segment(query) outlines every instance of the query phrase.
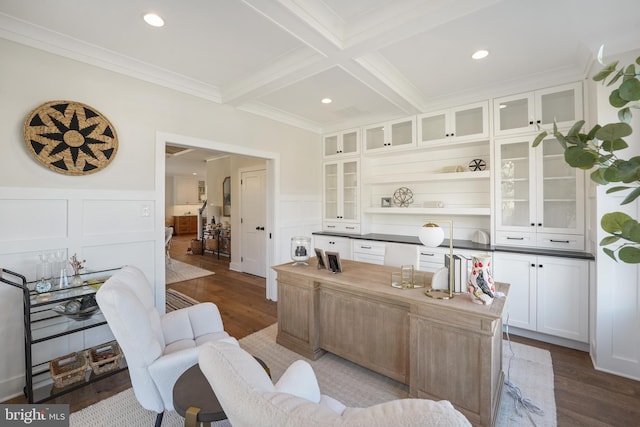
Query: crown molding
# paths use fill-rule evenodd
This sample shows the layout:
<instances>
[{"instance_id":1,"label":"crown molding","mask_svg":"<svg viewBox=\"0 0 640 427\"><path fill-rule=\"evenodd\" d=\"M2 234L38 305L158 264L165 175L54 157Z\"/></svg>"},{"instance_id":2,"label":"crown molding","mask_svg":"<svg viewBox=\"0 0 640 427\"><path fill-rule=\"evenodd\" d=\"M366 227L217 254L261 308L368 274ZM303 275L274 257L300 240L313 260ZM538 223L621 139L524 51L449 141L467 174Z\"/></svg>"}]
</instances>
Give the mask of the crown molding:
<instances>
[{"instance_id":1,"label":"crown molding","mask_svg":"<svg viewBox=\"0 0 640 427\"><path fill-rule=\"evenodd\" d=\"M218 103L222 102L219 88L149 64L82 41L0 13L0 37L21 44L121 74L169 88L201 98Z\"/></svg>"},{"instance_id":2,"label":"crown molding","mask_svg":"<svg viewBox=\"0 0 640 427\"><path fill-rule=\"evenodd\" d=\"M256 101L247 102L237 107L237 109L264 117L270 119L319 134L322 133L322 128L318 123L310 121L292 114Z\"/></svg>"}]
</instances>

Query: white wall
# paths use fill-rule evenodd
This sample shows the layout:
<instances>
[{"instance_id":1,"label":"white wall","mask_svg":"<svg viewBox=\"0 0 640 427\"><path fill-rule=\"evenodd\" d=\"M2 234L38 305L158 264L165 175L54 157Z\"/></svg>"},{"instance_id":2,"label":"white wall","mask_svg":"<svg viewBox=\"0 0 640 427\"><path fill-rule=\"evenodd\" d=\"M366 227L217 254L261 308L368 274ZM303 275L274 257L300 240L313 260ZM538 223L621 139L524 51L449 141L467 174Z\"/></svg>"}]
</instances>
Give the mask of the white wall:
<instances>
[{"instance_id":1,"label":"white wall","mask_svg":"<svg viewBox=\"0 0 640 427\"><path fill-rule=\"evenodd\" d=\"M16 270L34 278L38 253L60 249L87 259L87 268L93 269L130 264L141 266L155 288L157 305L164 307L164 267L162 263L164 212L164 179L156 183L156 170L163 169L164 153L156 153L156 133L178 134L255 150L266 150L279 155L278 193L289 203L291 199L319 198L321 194L320 136L312 133L125 76L0 39L0 153L0 267ZM27 151L22 138L22 124L31 110L51 100L71 100L88 104L102 113L113 123L120 141L117 156L106 169L88 176L68 176L55 173L36 162ZM4 343L0 351L0 399L20 393L24 385L21 298L16 290L3 284L0 288L0 333ZM150 217L141 214L146 206L150 208ZM85 339L72 337L69 341L79 342Z\"/></svg>"},{"instance_id":2,"label":"white wall","mask_svg":"<svg viewBox=\"0 0 640 427\"><path fill-rule=\"evenodd\" d=\"M598 248L594 250L596 257L596 283L592 316L595 329L592 333L592 356L598 369L640 380L640 314L640 266L615 262ZM607 187L600 185L597 189L597 223L604 213L619 211L624 212L636 219L640 218L640 205L638 201L624 206L619 206L627 192L606 194ZM608 104L608 96L613 88L597 85L597 113L596 122L602 124L617 122L617 112ZM634 117L631 125L634 130L633 134L625 139L630 147L622 152L621 157L626 159L640 154L640 110L633 110ZM639 50L615 57L624 65L633 63L640 54ZM607 235L598 226L597 237L598 242ZM604 62L611 62L613 58L609 58Z\"/></svg>"}]
</instances>

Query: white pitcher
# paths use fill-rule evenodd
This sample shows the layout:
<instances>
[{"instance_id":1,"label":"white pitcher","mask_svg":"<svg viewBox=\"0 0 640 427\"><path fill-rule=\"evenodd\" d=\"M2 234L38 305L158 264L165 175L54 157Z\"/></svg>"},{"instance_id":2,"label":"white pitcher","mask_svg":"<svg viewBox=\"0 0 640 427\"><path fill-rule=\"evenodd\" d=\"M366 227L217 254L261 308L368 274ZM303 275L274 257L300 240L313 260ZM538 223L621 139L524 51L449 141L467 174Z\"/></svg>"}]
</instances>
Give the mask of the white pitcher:
<instances>
[{"instance_id":1,"label":"white pitcher","mask_svg":"<svg viewBox=\"0 0 640 427\"><path fill-rule=\"evenodd\" d=\"M491 255L486 253L481 253L472 255L472 268L468 283L468 292L471 299L475 303L488 305L492 303L495 296L495 285L491 273L492 268L491 263Z\"/></svg>"}]
</instances>

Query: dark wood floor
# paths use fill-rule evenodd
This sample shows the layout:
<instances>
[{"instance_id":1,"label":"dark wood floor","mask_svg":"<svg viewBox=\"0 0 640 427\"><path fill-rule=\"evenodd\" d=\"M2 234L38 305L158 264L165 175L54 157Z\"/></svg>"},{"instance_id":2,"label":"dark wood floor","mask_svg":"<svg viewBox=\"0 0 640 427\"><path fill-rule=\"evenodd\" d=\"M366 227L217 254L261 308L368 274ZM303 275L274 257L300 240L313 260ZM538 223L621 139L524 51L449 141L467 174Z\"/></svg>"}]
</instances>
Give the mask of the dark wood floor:
<instances>
[{"instance_id":1,"label":"dark wood floor","mask_svg":"<svg viewBox=\"0 0 640 427\"><path fill-rule=\"evenodd\" d=\"M587 353L511 335L513 341L535 346L549 350L553 360L555 394L558 426L591 426L595 427L614 426L619 427L640 426L640 382L601 372L595 370ZM276 322L277 303L265 300L265 280L255 276L233 272L228 269L228 258L217 259L213 254L193 255L186 253L192 236L175 236L172 242L171 250L172 258L214 271L216 275L174 284L168 286L201 301L211 301L218 304L227 332L239 339ZM69 403L72 411L76 411L130 387L127 371L85 388L79 392L66 395L59 399L58 403ZM10 402L20 402L25 400L18 397Z\"/></svg>"}]
</instances>

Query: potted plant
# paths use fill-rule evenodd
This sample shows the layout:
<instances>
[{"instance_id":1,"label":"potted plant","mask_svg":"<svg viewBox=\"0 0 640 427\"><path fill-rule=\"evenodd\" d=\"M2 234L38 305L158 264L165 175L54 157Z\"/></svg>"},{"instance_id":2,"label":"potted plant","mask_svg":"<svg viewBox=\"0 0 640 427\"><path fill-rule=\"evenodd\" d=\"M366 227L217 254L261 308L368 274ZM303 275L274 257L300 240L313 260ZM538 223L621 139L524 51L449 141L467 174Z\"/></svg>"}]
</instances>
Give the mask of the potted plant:
<instances>
[{"instance_id":1,"label":"potted plant","mask_svg":"<svg viewBox=\"0 0 640 427\"><path fill-rule=\"evenodd\" d=\"M640 73L636 69L636 65L640 65L640 56L632 64L620 66L618 61L605 65L602 60L602 46L598 55L598 61L605 67L594 76L593 80L611 86L620 82L612 91L609 97L609 104L618 110L618 122L603 125L597 124L587 133L583 133L584 120L576 122L566 134L558 130L556 124L551 131L543 130L535 139L532 146L537 147L549 134L553 135L564 149L564 160L572 167L592 171L590 177L592 181L602 185L613 183L620 183L607 189L606 194L623 191L629 192L620 204L627 204L637 199L640 195L640 155L626 159L618 153L629 146L624 139L632 134L631 119L632 115L631 108L640 109ZM640 225L637 220L622 212L611 212L603 215L600 222L602 228L608 235L600 241L603 251L612 258L627 263L640 263Z\"/></svg>"}]
</instances>

